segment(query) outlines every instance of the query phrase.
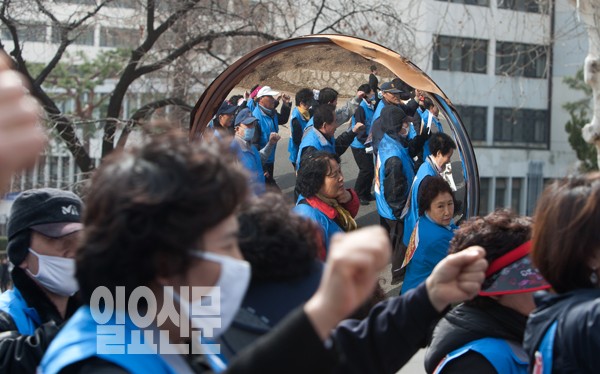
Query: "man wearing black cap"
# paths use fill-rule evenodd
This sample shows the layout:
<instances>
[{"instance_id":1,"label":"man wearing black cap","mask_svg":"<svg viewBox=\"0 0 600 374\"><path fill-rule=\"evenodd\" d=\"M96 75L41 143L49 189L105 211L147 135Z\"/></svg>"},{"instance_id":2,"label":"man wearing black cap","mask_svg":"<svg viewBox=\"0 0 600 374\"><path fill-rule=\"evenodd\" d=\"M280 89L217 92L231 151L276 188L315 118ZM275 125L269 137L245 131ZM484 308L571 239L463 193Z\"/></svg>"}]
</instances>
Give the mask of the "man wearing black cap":
<instances>
[{"instance_id":1,"label":"man wearing black cap","mask_svg":"<svg viewBox=\"0 0 600 374\"><path fill-rule=\"evenodd\" d=\"M238 108L236 105L233 105L226 101L224 101L219 108L215 116L211 121L208 126L208 128L213 129L217 137L224 134L232 135L234 134L233 123L234 115Z\"/></svg>"},{"instance_id":2,"label":"man wearing black cap","mask_svg":"<svg viewBox=\"0 0 600 374\"><path fill-rule=\"evenodd\" d=\"M376 156L379 143L384 135L384 131L382 129L382 124L379 118L384 107L391 105L399 107L407 116L407 122L409 126L413 123L416 124L420 124L421 120L420 116L416 111L418 104L414 105L407 105L402 100L406 92L401 90L397 83L398 82L386 82L381 85L380 90L382 93L382 98L379 102L375 110L372 121L371 138L371 144L373 148L373 155ZM409 139L412 139L416 132L411 135L409 134Z\"/></svg>"},{"instance_id":3,"label":"man wearing black cap","mask_svg":"<svg viewBox=\"0 0 600 374\"><path fill-rule=\"evenodd\" d=\"M11 274L14 287L0 295L0 372L34 373L47 347L58 331L61 324L72 315L79 303L72 296L79 290L75 275L75 255L82 226L80 217L82 206L80 198L71 192L47 188L25 191L16 199L12 207L8 223L8 239L7 250L12 269Z\"/></svg>"}]
</instances>

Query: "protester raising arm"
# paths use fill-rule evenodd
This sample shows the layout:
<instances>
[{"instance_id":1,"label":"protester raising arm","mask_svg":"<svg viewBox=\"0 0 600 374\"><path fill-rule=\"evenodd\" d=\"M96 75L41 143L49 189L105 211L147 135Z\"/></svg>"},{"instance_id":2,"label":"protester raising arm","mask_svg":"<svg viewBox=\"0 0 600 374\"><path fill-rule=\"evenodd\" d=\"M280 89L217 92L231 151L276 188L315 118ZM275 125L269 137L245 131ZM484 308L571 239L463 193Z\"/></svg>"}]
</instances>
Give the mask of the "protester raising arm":
<instances>
[{"instance_id":1,"label":"protester raising arm","mask_svg":"<svg viewBox=\"0 0 600 374\"><path fill-rule=\"evenodd\" d=\"M338 350L344 355L336 373L395 373L426 343L425 339L430 329L431 324L441 317L441 312L451 304L475 297L479 291L487 264L484 258L484 250L480 247L474 247L454 255L450 255L440 262L425 283L404 295L386 300L376 305L365 320L345 320L333 331L333 339Z\"/></svg>"}]
</instances>

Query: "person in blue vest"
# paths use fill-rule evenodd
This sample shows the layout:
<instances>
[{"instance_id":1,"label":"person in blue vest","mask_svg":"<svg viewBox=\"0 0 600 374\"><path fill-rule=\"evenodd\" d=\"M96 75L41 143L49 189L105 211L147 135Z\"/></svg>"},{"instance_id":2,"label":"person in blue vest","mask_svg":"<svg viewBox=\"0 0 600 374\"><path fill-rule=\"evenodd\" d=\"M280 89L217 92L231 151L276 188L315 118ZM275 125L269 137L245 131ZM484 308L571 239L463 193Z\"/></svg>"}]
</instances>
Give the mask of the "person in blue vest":
<instances>
[{"instance_id":1,"label":"person in blue vest","mask_svg":"<svg viewBox=\"0 0 600 374\"><path fill-rule=\"evenodd\" d=\"M381 113L386 106L397 106L406 114L409 131L408 138L412 139L418 135L413 125L422 122L417 112L418 105L414 100L408 100L406 104L402 98L406 97L407 92L403 91L397 82L386 82L381 85L380 90L382 96L373 114L370 138L367 142L372 150L374 157L376 157L379 144L385 133L383 129L383 123L380 119Z\"/></svg>"},{"instance_id":2,"label":"person in blue vest","mask_svg":"<svg viewBox=\"0 0 600 374\"><path fill-rule=\"evenodd\" d=\"M422 283L431 273L436 265L447 255L449 243L452 238L457 227L453 221L455 201L453 191L443 178L436 176L430 176L424 180L418 196L419 214L419 219L416 224L410 239L402 265L406 272L402 285L401 293L404 293Z\"/></svg>"},{"instance_id":3,"label":"person in blue vest","mask_svg":"<svg viewBox=\"0 0 600 374\"><path fill-rule=\"evenodd\" d=\"M600 334L598 330L600 323L600 252L598 241L600 214L600 174L595 172L584 175L578 175L555 181L546 188L538 202L534 217L534 226L532 242L532 260L544 277L552 286L554 292L540 295L536 294L537 309L531 314L527 322L523 346L528 354L530 366L533 373L600 373Z\"/></svg>"},{"instance_id":4,"label":"person in blue vest","mask_svg":"<svg viewBox=\"0 0 600 374\"><path fill-rule=\"evenodd\" d=\"M240 254L238 245L239 225L235 214L241 202L247 199L247 177L228 151L229 144L190 144L186 134L168 133L154 136L142 146L109 156L93 176L86 200L85 227L77 258L77 277L83 304L62 328L44 355L39 371L46 374L100 372L123 373L211 373L224 371L228 373L308 373L331 372L342 359L337 349L327 343L335 326L371 295L379 274L389 260L389 242L381 228L373 227L336 237L318 289L304 305L296 310L272 332L227 363L218 353L213 341L227 329L237 313L251 277L249 265ZM468 297L479 287L485 265L481 252L476 250L466 256L458 256L411 300L400 301L402 313L422 315L425 325L453 300ZM407 318L401 325L414 326L416 321ZM400 364L411 356L407 352ZM357 332L354 339L366 336ZM417 345L411 344L411 353Z\"/></svg>"},{"instance_id":5,"label":"person in blue vest","mask_svg":"<svg viewBox=\"0 0 600 374\"><path fill-rule=\"evenodd\" d=\"M416 155L425 139L421 135L410 141L407 140L409 129L406 115L398 106L389 105L384 107L381 117L382 127L385 133L379 145L375 169L375 184L374 189L380 223L388 232L392 243L393 252L392 265L392 281L396 284L402 279L404 272L402 264L406 250L402 240L403 228L402 212L408 198L410 187L415 174L412 157Z\"/></svg>"},{"instance_id":6,"label":"person in blue vest","mask_svg":"<svg viewBox=\"0 0 600 374\"><path fill-rule=\"evenodd\" d=\"M238 108L236 105L231 105L228 101L224 101L219 108L213 119L208 123L208 129L211 129L215 134L215 136L220 138L227 135L233 136L234 134L233 122L235 114Z\"/></svg>"},{"instance_id":7,"label":"person in blue vest","mask_svg":"<svg viewBox=\"0 0 600 374\"><path fill-rule=\"evenodd\" d=\"M356 123L351 130L345 131L335 139L335 132L338 127L336 119L336 110L334 105L328 104L321 104L316 108L312 119L314 125L307 128L300 144L296 164L299 171L303 159L318 151L324 151L341 156L348 148L358 133L364 132L365 127L363 123Z\"/></svg>"},{"instance_id":8,"label":"person in blue vest","mask_svg":"<svg viewBox=\"0 0 600 374\"><path fill-rule=\"evenodd\" d=\"M355 190L358 194L361 205L368 205L374 198L371 193L372 184L374 175L374 167L372 155L366 153L365 146L365 142L371 131L372 120L374 112L375 93L368 84L362 84L358 90L366 93L365 97L355 112L352 118L352 128L358 123L363 123L366 129L356 137L351 144L351 148L354 158L359 169L355 184Z\"/></svg>"},{"instance_id":9,"label":"person in blue vest","mask_svg":"<svg viewBox=\"0 0 600 374\"><path fill-rule=\"evenodd\" d=\"M484 374L507 373L528 373L529 360L522 346L527 318L535 307L533 293L550 287L536 268L532 265L530 257L532 221L531 217L521 216L506 209L501 209L482 217L474 217L463 224L456 232L450 244L449 253L457 253L473 245L482 246L486 251L486 258L489 264L486 277L478 296L454 308L440 320L433 331L432 338L426 351L425 366L427 373L445 374L470 372Z\"/></svg>"},{"instance_id":10,"label":"person in blue vest","mask_svg":"<svg viewBox=\"0 0 600 374\"><path fill-rule=\"evenodd\" d=\"M296 168L296 161L300 144L302 140L303 134L312 116L310 112L311 107L314 105L314 95L312 90L308 88L303 88L296 93L295 100L296 106L292 111L290 125L290 130L291 134L288 145L289 159L295 170Z\"/></svg>"},{"instance_id":11,"label":"person in blue vest","mask_svg":"<svg viewBox=\"0 0 600 374\"><path fill-rule=\"evenodd\" d=\"M427 97L423 99L423 104L425 109L421 118L422 120L421 125L422 131L426 131L432 133L443 133L444 131L442 126L438 118L439 112L439 108L433 104L433 101ZM428 142L425 142L423 150L423 155L422 159L424 160L431 154L428 146Z\"/></svg>"},{"instance_id":12,"label":"person in blue vest","mask_svg":"<svg viewBox=\"0 0 600 374\"><path fill-rule=\"evenodd\" d=\"M339 126L350 120L355 111L367 93L358 89L355 96L348 100L345 105L341 107L337 107L339 92L331 87L326 87L319 90L317 101L319 105L332 105L335 107L336 123Z\"/></svg>"},{"instance_id":13,"label":"person in blue vest","mask_svg":"<svg viewBox=\"0 0 600 374\"><path fill-rule=\"evenodd\" d=\"M324 151L312 152L305 160L298 171L296 185L299 195L294 211L299 214L308 218L318 224L321 229L321 238L325 248L329 249L331 238L335 233L352 231L357 229L357 225L354 219L359 209L359 202L356 193L353 189L346 189L344 185L344 177L341 169L339 156L333 153Z\"/></svg>"},{"instance_id":14,"label":"person in blue vest","mask_svg":"<svg viewBox=\"0 0 600 374\"><path fill-rule=\"evenodd\" d=\"M257 99L256 106L251 113L258 121L253 142L257 149L263 149L269 141L271 133L279 133L279 126L288 122L291 110L291 104L290 97L284 94L280 96L280 92L275 91L268 86L264 86L258 90L256 97ZM278 188L277 184L274 178L275 149L263 164L263 168L265 173L265 182L270 185ZM282 104L280 113L277 112L278 101L276 98L281 97Z\"/></svg>"},{"instance_id":15,"label":"person in blue vest","mask_svg":"<svg viewBox=\"0 0 600 374\"><path fill-rule=\"evenodd\" d=\"M257 125L257 120L248 108L243 108L237 115L234 121L236 149L239 159L242 164L251 174L250 183L251 190L257 195L265 192L265 179L262 164L273 153L275 146L281 137L276 133L271 133L266 146L259 151L256 148L252 143Z\"/></svg>"},{"instance_id":16,"label":"person in blue vest","mask_svg":"<svg viewBox=\"0 0 600 374\"><path fill-rule=\"evenodd\" d=\"M73 314L79 305L77 300L73 295L79 290L75 275L75 256L82 226L81 219L82 202L78 196L71 192L48 188L23 191L12 204L8 225L8 238L7 249L9 260L14 267L11 272L13 287L0 295L0 373L35 373L44 353L64 322Z\"/></svg>"},{"instance_id":17,"label":"person in blue vest","mask_svg":"<svg viewBox=\"0 0 600 374\"><path fill-rule=\"evenodd\" d=\"M427 141L430 150L430 154L420 167L412 183L408 199L403 210L402 217L404 221L403 238L404 245L408 246L411 234L419 217L418 197L419 193L419 189L424 179L430 176L440 176L446 166L450 161L456 146L454 140L448 135L444 133L434 133Z\"/></svg>"}]
</instances>

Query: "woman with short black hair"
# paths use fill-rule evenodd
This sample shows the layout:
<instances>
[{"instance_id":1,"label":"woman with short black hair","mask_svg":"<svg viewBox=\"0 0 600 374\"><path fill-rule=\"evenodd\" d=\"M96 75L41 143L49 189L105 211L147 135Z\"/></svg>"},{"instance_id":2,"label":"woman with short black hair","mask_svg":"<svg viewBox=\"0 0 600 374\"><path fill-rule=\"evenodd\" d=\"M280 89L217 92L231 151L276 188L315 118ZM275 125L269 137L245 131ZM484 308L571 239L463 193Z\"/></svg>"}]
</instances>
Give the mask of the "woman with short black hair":
<instances>
[{"instance_id":1,"label":"woman with short black hair","mask_svg":"<svg viewBox=\"0 0 600 374\"><path fill-rule=\"evenodd\" d=\"M456 226L453 222L454 206L454 194L447 182L440 176L432 176L424 179L418 195L419 218L411 236L403 265L407 267L406 273L402 287L402 294L416 287L426 279L437 264L447 255L448 245L454 234Z\"/></svg>"},{"instance_id":2,"label":"woman with short black hair","mask_svg":"<svg viewBox=\"0 0 600 374\"><path fill-rule=\"evenodd\" d=\"M314 221L322 228L323 242L327 249L332 235L338 232L348 232L356 229L357 225L354 218L358 212L359 206L358 196L353 189L344 189L344 177L341 170L339 156L328 152L313 152L302 163L297 175L296 188L300 194L294 211Z\"/></svg>"}]
</instances>

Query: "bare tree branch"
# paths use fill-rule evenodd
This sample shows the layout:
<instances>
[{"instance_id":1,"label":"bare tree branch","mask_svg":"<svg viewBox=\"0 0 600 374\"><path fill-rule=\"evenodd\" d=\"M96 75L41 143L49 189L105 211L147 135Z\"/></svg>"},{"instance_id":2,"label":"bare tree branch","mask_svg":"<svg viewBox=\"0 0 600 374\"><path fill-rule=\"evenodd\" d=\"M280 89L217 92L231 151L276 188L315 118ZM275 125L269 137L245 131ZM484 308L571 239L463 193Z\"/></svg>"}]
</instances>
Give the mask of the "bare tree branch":
<instances>
[{"instance_id":1,"label":"bare tree branch","mask_svg":"<svg viewBox=\"0 0 600 374\"><path fill-rule=\"evenodd\" d=\"M318 10L314 17L313 22L311 29L311 34L314 34L315 32L316 25L319 19L322 14L323 10L325 6L325 0L322 0L321 5Z\"/></svg>"},{"instance_id":2,"label":"bare tree branch","mask_svg":"<svg viewBox=\"0 0 600 374\"><path fill-rule=\"evenodd\" d=\"M129 135L134 128L142 124L142 120L155 111L160 108L168 106L177 106L187 112L191 112L194 107L189 105L179 98L166 98L149 103L138 109L131 117L124 128L117 142L117 149L124 147Z\"/></svg>"}]
</instances>

